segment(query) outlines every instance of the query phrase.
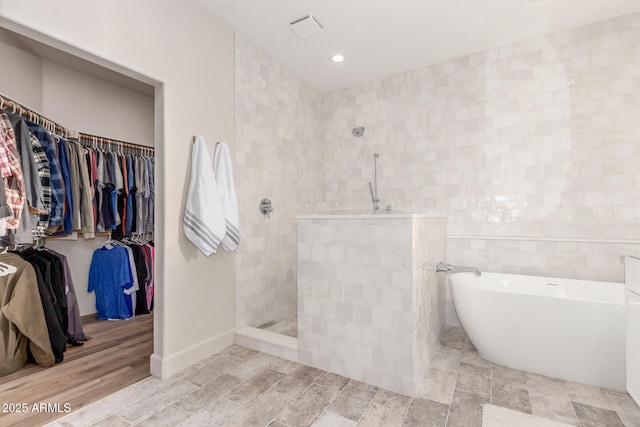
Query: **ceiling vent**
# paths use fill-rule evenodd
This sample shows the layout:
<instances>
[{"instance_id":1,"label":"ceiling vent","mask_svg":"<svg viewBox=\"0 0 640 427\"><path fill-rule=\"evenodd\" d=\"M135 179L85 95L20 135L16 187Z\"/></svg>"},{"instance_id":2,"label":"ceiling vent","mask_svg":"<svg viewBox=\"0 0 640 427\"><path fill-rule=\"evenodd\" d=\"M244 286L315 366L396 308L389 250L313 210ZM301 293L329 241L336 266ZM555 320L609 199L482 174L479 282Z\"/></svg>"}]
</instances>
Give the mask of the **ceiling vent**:
<instances>
[{"instance_id":1,"label":"ceiling vent","mask_svg":"<svg viewBox=\"0 0 640 427\"><path fill-rule=\"evenodd\" d=\"M300 38L305 39L313 36L318 34L323 31L323 28L312 15L309 15L294 21L290 23L290 26L293 30Z\"/></svg>"}]
</instances>

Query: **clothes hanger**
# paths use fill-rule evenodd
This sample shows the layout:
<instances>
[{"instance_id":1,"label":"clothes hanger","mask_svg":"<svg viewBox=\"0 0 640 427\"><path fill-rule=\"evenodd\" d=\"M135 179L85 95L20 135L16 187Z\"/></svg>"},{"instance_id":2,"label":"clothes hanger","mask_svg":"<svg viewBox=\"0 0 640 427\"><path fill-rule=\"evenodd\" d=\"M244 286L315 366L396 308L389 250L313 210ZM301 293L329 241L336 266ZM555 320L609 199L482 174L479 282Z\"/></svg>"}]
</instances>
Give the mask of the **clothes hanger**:
<instances>
[{"instance_id":1,"label":"clothes hanger","mask_svg":"<svg viewBox=\"0 0 640 427\"><path fill-rule=\"evenodd\" d=\"M103 248L112 249L114 246L114 242L112 239L112 234L110 230L109 230L108 234L108 238L107 241L104 242L101 247Z\"/></svg>"},{"instance_id":2,"label":"clothes hanger","mask_svg":"<svg viewBox=\"0 0 640 427\"><path fill-rule=\"evenodd\" d=\"M31 247L36 250L41 251L44 249L44 245L46 241L47 240L43 239L37 238L35 241L35 245ZM40 245L40 241L42 240L42 245Z\"/></svg>"},{"instance_id":3,"label":"clothes hanger","mask_svg":"<svg viewBox=\"0 0 640 427\"><path fill-rule=\"evenodd\" d=\"M0 262L0 276L5 276L9 274L15 273L18 269L14 266L3 262ZM1 252L2 254L7 253L8 249L8 246L4 248L3 252Z\"/></svg>"}]
</instances>

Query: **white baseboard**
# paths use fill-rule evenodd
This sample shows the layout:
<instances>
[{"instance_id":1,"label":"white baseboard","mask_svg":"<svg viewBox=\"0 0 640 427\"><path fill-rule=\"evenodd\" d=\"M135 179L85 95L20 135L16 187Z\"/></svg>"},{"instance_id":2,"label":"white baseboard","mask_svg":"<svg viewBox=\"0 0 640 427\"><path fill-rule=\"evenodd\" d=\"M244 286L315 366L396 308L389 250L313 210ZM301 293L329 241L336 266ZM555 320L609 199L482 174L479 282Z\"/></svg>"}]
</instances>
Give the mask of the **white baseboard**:
<instances>
[{"instance_id":1,"label":"white baseboard","mask_svg":"<svg viewBox=\"0 0 640 427\"><path fill-rule=\"evenodd\" d=\"M636 403L636 405L640 406L640 399L636 397L635 393L629 390L627 390L627 392L635 403Z\"/></svg>"},{"instance_id":2,"label":"white baseboard","mask_svg":"<svg viewBox=\"0 0 640 427\"><path fill-rule=\"evenodd\" d=\"M154 353L151 355L150 364L150 368L151 374L163 378L168 378L178 373L192 365L233 344L234 342L235 329L230 329L213 337L196 344L170 356L162 357Z\"/></svg>"}]
</instances>

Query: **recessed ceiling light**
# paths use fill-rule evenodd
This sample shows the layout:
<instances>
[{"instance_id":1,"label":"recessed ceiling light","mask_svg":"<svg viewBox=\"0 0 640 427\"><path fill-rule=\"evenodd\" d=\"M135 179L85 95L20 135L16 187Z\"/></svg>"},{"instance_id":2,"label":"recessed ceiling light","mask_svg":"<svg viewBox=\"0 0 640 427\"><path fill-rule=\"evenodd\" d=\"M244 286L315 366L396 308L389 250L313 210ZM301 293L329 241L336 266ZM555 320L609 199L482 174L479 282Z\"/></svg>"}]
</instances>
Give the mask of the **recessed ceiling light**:
<instances>
[{"instance_id":1,"label":"recessed ceiling light","mask_svg":"<svg viewBox=\"0 0 640 427\"><path fill-rule=\"evenodd\" d=\"M331 57L331 61L335 63L340 63L344 61L344 56L340 54L337 54Z\"/></svg>"}]
</instances>

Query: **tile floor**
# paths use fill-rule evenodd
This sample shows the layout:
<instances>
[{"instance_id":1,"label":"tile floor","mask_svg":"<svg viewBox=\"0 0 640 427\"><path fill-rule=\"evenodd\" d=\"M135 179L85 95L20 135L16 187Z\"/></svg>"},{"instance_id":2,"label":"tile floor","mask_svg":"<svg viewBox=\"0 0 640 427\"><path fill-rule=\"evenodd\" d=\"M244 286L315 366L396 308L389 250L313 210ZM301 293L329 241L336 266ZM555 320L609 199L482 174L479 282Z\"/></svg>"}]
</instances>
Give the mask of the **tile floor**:
<instances>
[{"instance_id":1,"label":"tile floor","mask_svg":"<svg viewBox=\"0 0 640 427\"><path fill-rule=\"evenodd\" d=\"M444 331L442 339L417 397L413 399L337 375L235 345L192 367L175 377L163 380L151 377L52 423L51 427L70 426L245 426L295 427L302 426L326 427L331 426L461 426L470 427L482 425L482 404L488 403L584 427L640 427L640 410L626 394L558 380L498 366L481 358L460 329L451 328Z\"/></svg>"},{"instance_id":2,"label":"tile floor","mask_svg":"<svg viewBox=\"0 0 640 427\"><path fill-rule=\"evenodd\" d=\"M298 330L297 313L293 313L279 320L273 321L268 322L262 325L258 326L258 329L262 329L270 331L276 333L292 337L298 337Z\"/></svg>"}]
</instances>

